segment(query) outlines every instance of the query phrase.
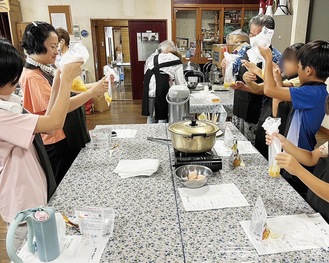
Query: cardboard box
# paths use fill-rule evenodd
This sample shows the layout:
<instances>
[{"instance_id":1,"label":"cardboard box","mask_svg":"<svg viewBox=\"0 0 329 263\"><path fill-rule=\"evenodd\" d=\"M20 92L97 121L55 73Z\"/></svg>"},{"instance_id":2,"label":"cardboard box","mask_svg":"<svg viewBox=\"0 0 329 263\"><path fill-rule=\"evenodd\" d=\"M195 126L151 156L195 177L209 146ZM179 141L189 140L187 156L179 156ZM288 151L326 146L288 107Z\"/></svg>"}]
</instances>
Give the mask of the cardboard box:
<instances>
[{"instance_id":1,"label":"cardboard box","mask_svg":"<svg viewBox=\"0 0 329 263\"><path fill-rule=\"evenodd\" d=\"M212 53L213 63L219 68L221 68L221 63L224 57L224 52L232 53L238 46L238 45L217 44L216 44L213 44L212 47Z\"/></svg>"},{"instance_id":2,"label":"cardboard box","mask_svg":"<svg viewBox=\"0 0 329 263\"><path fill-rule=\"evenodd\" d=\"M105 99L104 95L100 95L98 96L93 98L94 110L96 112L103 112L109 110L110 110L110 105L109 107Z\"/></svg>"}]
</instances>

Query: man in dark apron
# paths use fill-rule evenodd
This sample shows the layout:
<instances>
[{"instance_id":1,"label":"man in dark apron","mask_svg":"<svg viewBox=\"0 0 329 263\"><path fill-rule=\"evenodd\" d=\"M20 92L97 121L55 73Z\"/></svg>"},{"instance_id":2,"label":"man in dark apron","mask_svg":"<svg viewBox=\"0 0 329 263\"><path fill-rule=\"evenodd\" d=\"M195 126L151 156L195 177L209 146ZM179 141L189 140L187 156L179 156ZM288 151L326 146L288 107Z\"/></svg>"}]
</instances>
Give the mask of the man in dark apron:
<instances>
[{"instance_id":1,"label":"man in dark apron","mask_svg":"<svg viewBox=\"0 0 329 263\"><path fill-rule=\"evenodd\" d=\"M233 122L238 129L244 134L247 139L257 146L257 148L263 155L267 156L267 149L265 145L263 130L261 126L262 122L271 114L271 99L264 96L265 95L254 94L246 90L240 90L235 86L233 109ZM252 18L249 23L250 31L249 37L252 38L259 34L264 26L270 29L275 29L275 21L271 16L263 15L259 15ZM243 76L247 69L242 66L242 60L249 60L247 52L251 47L242 47L238 54L239 56L233 64L233 72L236 76L236 80L244 82L243 80ZM281 56L281 53L274 48L272 48L273 58L274 63L278 64ZM264 82L258 76L255 82L258 84ZM256 133L258 133L258 139L262 138L256 142ZM222 62L222 67L226 67L225 61ZM260 63L256 66L262 68L262 64Z\"/></svg>"},{"instance_id":2,"label":"man in dark apron","mask_svg":"<svg viewBox=\"0 0 329 263\"><path fill-rule=\"evenodd\" d=\"M158 54L154 53L147 60L145 64L145 69L143 93L142 106L142 115L148 116L148 123L153 123L157 122L162 123L167 121L168 117L168 104L166 100L166 96L170 87L170 82L174 80L176 84L185 84L185 80L183 72L182 62L179 58L171 53L175 50L175 46L173 42L169 41L165 41L159 44Z\"/></svg>"}]
</instances>

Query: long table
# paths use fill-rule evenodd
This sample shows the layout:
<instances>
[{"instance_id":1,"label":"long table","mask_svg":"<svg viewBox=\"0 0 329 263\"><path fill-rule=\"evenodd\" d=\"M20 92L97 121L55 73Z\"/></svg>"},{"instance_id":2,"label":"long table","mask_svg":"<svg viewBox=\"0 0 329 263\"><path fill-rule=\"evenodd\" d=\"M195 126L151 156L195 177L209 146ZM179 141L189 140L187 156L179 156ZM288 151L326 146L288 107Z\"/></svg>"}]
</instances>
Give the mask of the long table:
<instances>
[{"instance_id":1,"label":"long table","mask_svg":"<svg viewBox=\"0 0 329 263\"><path fill-rule=\"evenodd\" d=\"M220 98L220 105L222 105L227 113L228 118L233 116L233 106L234 94L234 90L232 89L227 89L229 90L216 91L212 91L214 94ZM193 106L197 107L199 113L206 112L213 112L211 108L209 108L209 102L205 102L204 104L200 105L195 105ZM203 88L197 87L197 89L193 90L191 90L192 94L203 90ZM200 84L203 86L207 85L209 84L204 82Z\"/></svg>"},{"instance_id":2,"label":"long table","mask_svg":"<svg viewBox=\"0 0 329 263\"><path fill-rule=\"evenodd\" d=\"M137 129L136 138L124 139L114 139L113 143L119 143L111 158L106 150L95 150L89 147L82 150L50 201L49 205L55 207L57 211L71 216L74 212L74 208L90 206L113 207L116 211L115 227L113 236L108 243L102 256L101 262L270 262L326 262L328 254L324 250L316 249L263 256L259 256L247 238L239 222L251 218L252 207L259 195L262 197L269 216L309 213L315 212L283 178L274 179L269 177L267 173L267 161L259 154L243 155L246 166L232 170L228 162L228 157L223 157L223 170L217 173L210 179L208 184L234 183L252 206L193 212L185 212L177 189L183 187L174 175L171 147L163 144L147 141L148 136L163 138L168 138L167 126L163 124L141 125L127 125L111 126L113 130L118 129ZM158 158L161 164L157 173L150 177L136 177L128 179L121 179L113 171L120 159L141 159L144 158ZM232 124L227 124L240 141L245 139Z\"/></svg>"}]
</instances>

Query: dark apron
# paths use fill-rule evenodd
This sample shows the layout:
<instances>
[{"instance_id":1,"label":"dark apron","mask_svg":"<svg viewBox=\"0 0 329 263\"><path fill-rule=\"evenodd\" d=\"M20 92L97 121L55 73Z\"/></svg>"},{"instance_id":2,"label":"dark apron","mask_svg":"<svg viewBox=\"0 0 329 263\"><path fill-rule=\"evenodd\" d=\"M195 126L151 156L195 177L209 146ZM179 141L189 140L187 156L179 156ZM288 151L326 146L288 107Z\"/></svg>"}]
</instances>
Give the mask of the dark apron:
<instances>
[{"instance_id":1,"label":"dark apron","mask_svg":"<svg viewBox=\"0 0 329 263\"><path fill-rule=\"evenodd\" d=\"M57 183L56 183L51 164L46 150L41 137L40 134L35 134L35 139L34 137L33 143L39 158L40 163L44 171L47 181L47 199L49 202L49 200L55 191L57 187Z\"/></svg>"},{"instance_id":2,"label":"dark apron","mask_svg":"<svg viewBox=\"0 0 329 263\"><path fill-rule=\"evenodd\" d=\"M250 123L257 124L260 116L262 106L262 102L264 95L259 95L239 90L235 90L234 95L233 110L233 114L239 118L243 119L246 122ZM246 67L241 65L237 75L237 81L243 81L243 74L247 71ZM242 58L244 60L250 60L246 52ZM257 76L256 83L261 83L264 81ZM257 66L262 68L262 63L258 63Z\"/></svg>"},{"instance_id":3,"label":"dark apron","mask_svg":"<svg viewBox=\"0 0 329 263\"><path fill-rule=\"evenodd\" d=\"M324 200L316 195L316 194L309 189L307 193L306 199L307 201L312 207L314 209L322 215L325 220L329 223L329 203ZM318 178L325 182L329 183L329 157L325 158L320 158L313 172L314 175Z\"/></svg>"},{"instance_id":4,"label":"dark apron","mask_svg":"<svg viewBox=\"0 0 329 263\"><path fill-rule=\"evenodd\" d=\"M293 114L292 102L288 101L281 101L278 105L278 107L277 118L281 118L281 124L279 127L279 133L285 136L286 138L288 131L288 129L290 125Z\"/></svg>"},{"instance_id":5,"label":"dark apron","mask_svg":"<svg viewBox=\"0 0 329 263\"><path fill-rule=\"evenodd\" d=\"M85 110L83 106L82 106L67 114L64 125L63 130L65 134L70 150L75 151L80 150L86 146L84 145L90 141L89 135L87 131L86 118ZM51 86L53 82L53 76L49 75L42 71L41 71L43 75L48 81ZM27 63L25 64L25 68L34 70L39 68Z\"/></svg>"},{"instance_id":6,"label":"dark apron","mask_svg":"<svg viewBox=\"0 0 329 263\"><path fill-rule=\"evenodd\" d=\"M159 64L158 60L159 55L154 56L154 65L153 69L148 69L145 74L144 78L144 82L142 102L142 116L150 116L148 100L149 96L149 86L151 78L154 74L156 82L155 108L155 120L164 120L168 118L168 104L166 100L166 96L170 87L169 84L169 75L160 70L162 68L169 67L177 65L182 64L181 60L177 60L166 62Z\"/></svg>"},{"instance_id":7,"label":"dark apron","mask_svg":"<svg viewBox=\"0 0 329 263\"><path fill-rule=\"evenodd\" d=\"M266 98L264 95L265 100L263 100L263 103L258 123L257 128L255 134L256 135L255 140L255 147L268 161L268 145L267 147L266 142L265 135L266 137L266 132L262 126L267 118L271 116L272 116L272 98Z\"/></svg>"},{"instance_id":8,"label":"dark apron","mask_svg":"<svg viewBox=\"0 0 329 263\"><path fill-rule=\"evenodd\" d=\"M42 138L39 133L36 133L34 138L33 143L34 146L38 155L40 164L45 174L45 175L47 182L47 199L49 202L49 200L55 191L57 187L57 185L51 164L46 150L43 142ZM23 110L23 114L28 114L28 113L24 108Z\"/></svg>"}]
</instances>

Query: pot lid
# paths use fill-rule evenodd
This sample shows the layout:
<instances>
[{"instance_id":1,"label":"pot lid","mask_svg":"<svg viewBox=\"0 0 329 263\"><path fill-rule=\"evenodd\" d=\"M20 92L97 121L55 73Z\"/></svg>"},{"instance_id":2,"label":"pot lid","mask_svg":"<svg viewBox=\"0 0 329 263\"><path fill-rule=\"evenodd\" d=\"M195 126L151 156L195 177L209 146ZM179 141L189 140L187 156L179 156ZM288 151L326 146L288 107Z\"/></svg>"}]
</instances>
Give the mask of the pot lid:
<instances>
[{"instance_id":1,"label":"pot lid","mask_svg":"<svg viewBox=\"0 0 329 263\"><path fill-rule=\"evenodd\" d=\"M217 133L219 129L217 125L215 123L207 121L192 120L186 120L188 121L178 122L173 124L168 127L170 128L168 128L170 132L184 136L189 136L193 135L200 134L212 135Z\"/></svg>"}]
</instances>

